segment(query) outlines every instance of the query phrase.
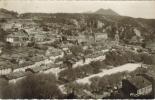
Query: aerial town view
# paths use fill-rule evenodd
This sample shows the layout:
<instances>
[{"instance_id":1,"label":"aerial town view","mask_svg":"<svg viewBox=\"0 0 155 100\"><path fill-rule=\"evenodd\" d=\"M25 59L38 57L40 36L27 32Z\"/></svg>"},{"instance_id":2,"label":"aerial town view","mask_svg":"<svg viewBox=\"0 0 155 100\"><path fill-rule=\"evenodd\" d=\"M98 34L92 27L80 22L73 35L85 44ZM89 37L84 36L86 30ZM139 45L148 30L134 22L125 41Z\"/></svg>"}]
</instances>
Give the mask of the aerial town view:
<instances>
[{"instance_id":1,"label":"aerial town view","mask_svg":"<svg viewBox=\"0 0 155 100\"><path fill-rule=\"evenodd\" d=\"M0 99L151 99L155 98L155 14L151 13L155 11L155 1L136 1L137 5L131 2L117 1L106 2L108 1L66 1L50 1L24 0L13 0L15 1L7 0L0 0ZM62 5L58 5L59 2Z\"/></svg>"}]
</instances>

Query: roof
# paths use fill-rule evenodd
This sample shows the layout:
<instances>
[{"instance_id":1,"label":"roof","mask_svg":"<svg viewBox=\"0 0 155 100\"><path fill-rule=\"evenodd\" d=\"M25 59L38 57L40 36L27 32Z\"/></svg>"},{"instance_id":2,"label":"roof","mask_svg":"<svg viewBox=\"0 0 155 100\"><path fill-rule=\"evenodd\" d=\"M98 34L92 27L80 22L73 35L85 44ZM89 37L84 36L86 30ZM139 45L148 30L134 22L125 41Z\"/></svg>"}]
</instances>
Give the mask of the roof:
<instances>
[{"instance_id":1,"label":"roof","mask_svg":"<svg viewBox=\"0 0 155 100\"><path fill-rule=\"evenodd\" d=\"M89 96L93 98L95 98L95 94L94 96L90 91L84 90L83 89L83 93L84 93Z\"/></svg>"},{"instance_id":2,"label":"roof","mask_svg":"<svg viewBox=\"0 0 155 100\"><path fill-rule=\"evenodd\" d=\"M151 85L151 82L147 80L147 79L142 76L133 76L135 77L131 77L131 78L127 80L132 84L138 89L144 88L145 87Z\"/></svg>"},{"instance_id":3,"label":"roof","mask_svg":"<svg viewBox=\"0 0 155 100\"><path fill-rule=\"evenodd\" d=\"M151 78L155 80L155 72L154 71L150 71L144 74Z\"/></svg>"},{"instance_id":4,"label":"roof","mask_svg":"<svg viewBox=\"0 0 155 100\"><path fill-rule=\"evenodd\" d=\"M30 72L18 71L20 72L9 73L11 74L5 75L2 77L6 79L9 80L15 79L29 75L33 74Z\"/></svg>"},{"instance_id":5,"label":"roof","mask_svg":"<svg viewBox=\"0 0 155 100\"><path fill-rule=\"evenodd\" d=\"M35 72L38 72L44 69L43 68L42 66L37 66L39 67L35 67L31 69Z\"/></svg>"},{"instance_id":6,"label":"roof","mask_svg":"<svg viewBox=\"0 0 155 100\"><path fill-rule=\"evenodd\" d=\"M146 44L146 48L150 48L155 50L155 42L149 42Z\"/></svg>"},{"instance_id":7,"label":"roof","mask_svg":"<svg viewBox=\"0 0 155 100\"><path fill-rule=\"evenodd\" d=\"M27 32L24 30L22 29L16 32L14 32L8 35L8 37L15 37L13 36L22 37L28 37L29 36Z\"/></svg>"},{"instance_id":8,"label":"roof","mask_svg":"<svg viewBox=\"0 0 155 100\"><path fill-rule=\"evenodd\" d=\"M2 69L13 68L18 65L12 63L8 61L0 60L0 71Z\"/></svg>"},{"instance_id":9,"label":"roof","mask_svg":"<svg viewBox=\"0 0 155 100\"><path fill-rule=\"evenodd\" d=\"M1 47L5 45L5 43L4 42L0 42L0 45Z\"/></svg>"},{"instance_id":10,"label":"roof","mask_svg":"<svg viewBox=\"0 0 155 100\"><path fill-rule=\"evenodd\" d=\"M45 34L35 34L34 37L37 38L44 38L48 36Z\"/></svg>"},{"instance_id":11,"label":"roof","mask_svg":"<svg viewBox=\"0 0 155 100\"><path fill-rule=\"evenodd\" d=\"M55 48L49 48L46 50L46 54L48 51L48 55L55 56L57 56L61 54L63 52L59 49Z\"/></svg>"},{"instance_id":12,"label":"roof","mask_svg":"<svg viewBox=\"0 0 155 100\"><path fill-rule=\"evenodd\" d=\"M44 66L39 66L35 67L26 69L26 71L30 71L34 73L35 73L39 72L45 69Z\"/></svg>"},{"instance_id":13,"label":"roof","mask_svg":"<svg viewBox=\"0 0 155 100\"><path fill-rule=\"evenodd\" d=\"M55 65L50 63L45 65L47 66L42 69L45 70L46 70L51 68Z\"/></svg>"}]
</instances>

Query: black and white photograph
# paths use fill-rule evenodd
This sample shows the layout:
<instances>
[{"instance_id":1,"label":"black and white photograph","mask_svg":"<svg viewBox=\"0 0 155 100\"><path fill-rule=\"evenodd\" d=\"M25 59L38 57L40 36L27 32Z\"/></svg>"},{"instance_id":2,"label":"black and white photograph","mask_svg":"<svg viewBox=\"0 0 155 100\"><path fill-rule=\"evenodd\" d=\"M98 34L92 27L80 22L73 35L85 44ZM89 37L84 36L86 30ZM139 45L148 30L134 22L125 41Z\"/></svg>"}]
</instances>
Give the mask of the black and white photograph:
<instances>
[{"instance_id":1,"label":"black and white photograph","mask_svg":"<svg viewBox=\"0 0 155 100\"><path fill-rule=\"evenodd\" d=\"M155 99L155 1L151 0L147 1L143 0L127 0L123 1L117 0L74 0L0 0L0 99Z\"/></svg>"}]
</instances>

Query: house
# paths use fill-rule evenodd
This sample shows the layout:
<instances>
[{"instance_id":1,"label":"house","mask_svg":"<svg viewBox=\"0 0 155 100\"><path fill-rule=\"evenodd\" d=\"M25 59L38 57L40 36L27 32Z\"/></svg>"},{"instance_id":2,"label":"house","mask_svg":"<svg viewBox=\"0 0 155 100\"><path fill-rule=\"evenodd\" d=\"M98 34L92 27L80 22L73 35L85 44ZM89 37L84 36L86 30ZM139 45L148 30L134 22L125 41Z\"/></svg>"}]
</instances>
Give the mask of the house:
<instances>
[{"instance_id":1,"label":"house","mask_svg":"<svg viewBox=\"0 0 155 100\"><path fill-rule=\"evenodd\" d=\"M45 55L48 56L57 56L61 54L63 52L61 50L53 47L49 47L46 51Z\"/></svg>"},{"instance_id":2,"label":"house","mask_svg":"<svg viewBox=\"0 0 155 100\"><path fill-rule=\"evenodd\" d=\"M95 33L96 37L95 35L96 41L98 41L104 40L108 39L108 35L104 33Z\"/></svg>"},{"instance_id":3,"label":"house","mask_svg":"<svg viewBox=\"0 0 155 100\"><path fill-rule=\"evenodd\" d=\"M39 66L34 67L30 68L28 68L24 71L28 72L37 73L42 71L46 68L44 67L48 67L46 65L42 64Z\"/></svg>"},{"instance_id":4,"label":"house","mask_svg":"<svg viewBox=\"0 0 155 100\"><path fill-rule=\"evenodd\" d=\"M76 37L69 36L68 35L67 40L69 43L78 44L78 39L77 41Z\"/></svg>"},{"instance_id":5,"label":"house","mask_svg":"<svg viewBox=\"0 0 155 100\"><path fill-rule=\"evenodd\" d=\"M119 34L117 34L119 33L115 34L115 43L118 44L120 40L119 39Z\"/></svg>"},{"instance_id":6,"label":"house","mask_svg":"<svg viewBox=\"0 0 155 100\"><path fill-rule=\"evenodd\" d=\"M36 66L31 68L28 68L24 71L29 72L36 73L44 71L49 69L53 66L56 66L50 63L47 64L41 64L40 66Z\"/></svg>"},{"instance_id":7,"label":"house","mask_svg":"<svg viewBox=\"0 0 155 100\"><path fill-rule=\"evenodd\" d=\"M142 44L144 39L143 38L136 35L132 37L129 42L131 44Z\"/></svg>"},{"instance_id":8,"label":"house","mask_svg":"<svg viewBox=\"0 0 155 100\"><path fill-rule=\"evenodd\" d=\"M155 98L155 71L151 70L152 71L149 71L143 75L143 77L150 81L152 84L152 97Z\"/></svg>"},{"instance_id":9,"label":"house","mask_svg":"<svg viewBox=\"0 0 155 100\"><path fill-rule=\"evenodd\" d=\"M0 42L0 54L2 54L3 50L3 48L6 44L4 42Z\"/></svg>"},{"instance_id":10,"label":"house","mask_svg":"<svg viewBox=\"0 0 155 100\"><path fill-rule=\"evenodd\" d=\"M12 29L17 29L15 28L20 29L22 28L22 24L14 21L9 21L6 23L2 24L2 28L5 30Z\"/></svg>"},{"instance_id":11,"label":"house","mask_svg":"<svg viewBox=\"0 0 155 100\"><path fill-rule=\"evenodd\" d=\"M34 38L35 42L42 42L46 40L47 38L46 34L35 34L33 38Z\"/></svg>"},{"instance_id":12,"label":"house","mask_svg":"<svg viewBox=\"0 0 155 100\"><path fill-rule=\"evenodd\" d=\"M12 68L2 68L4 69L0 69L0 75L4 75L8 74L12 72Z\"/></svg>"},{"instance_id":13,"label":"house","mask_svg":"<svg viewBox=\"0 0 155 100\"><path fill-rule=\"evenodd\" d=\"M30 40L33 41L37 42L41 42L45 41L48 37L47 35L49 35L47 33L38 29L29 29L28 31L27 29L29 36Z\"/></svg>"},{"instance_id":14,"label":"house","mask_svg":"<svg viewBox=\"0 0 155 100\"><path fill-rule=\"evenodd\" d=\"M133 29L133 30L136 35L136 36L141 37L141 33L140 30L139 30L136 28Z\"/></svg>"},{"instance_id":15,"label":"house","mask_svg":"<svg viewBox=\"0 0 155 100\"><path fill-rule=\"evenodd\" d=\"M45 71L57 65L50 63L47 64L43 66L43 71Z\"/></svg>"},{"instance_id":16,"label":"house","mask_svg":"<svg viewBox=\"0 0 155 100\"><path fill-rule=\"evenodd\" d=\"M64 47L63 49L62 47L63 55L72 54L71 50L70 52L70 47Z\"/></svg>"},{"instance_id":17,"label":"house","mask_svg":"<svg viewBox=\"0 0 155 100\"><path fill-rule=\"evenodd\" d=\"M102 22L98 20L97 23L97 28L99 29L103 27L104 26L106 25Z\"/></svg>"},{"instance_id":18,"label":"house","mask_svg":"<svg viewBox=\"0 0 155 100\"><path fill-rule=\"evenodd\" d=\"M12 28L14 24L13 22L7 22L9 23L4 23L1 25L2 29L7 30Z\"/></svg>"},{"instance_id":19,"label":"house","mask_svg":"<svg viewBox=\"0 0 155 100\"><path fill-rule=\"evenodd\" d=\"M3 47L0 47L0 55L2 52Z\"/></svg>"},{"instance_id":20,"label":"house","mask_svg":"<svg viewBox=\"0 0 155 100\"><path fill-rule=\"evenodd\" d=\"M79 35L78 38L78 43L86 43L87 41L85 36L83 35Z\"/></svg>"},{"instance_id":21,"label":"house","mask_svg":"<svg viewBox=\"0 0 155 100\"><path fill-rule=\"evenodd\" d=\"M84 34L86 35L81 35L77 36L77 40L78 44L80 44L84 45L94 43L95 40L93 36L87 33Z\"/></svg>"},{"instance_id":22,"label":"house","mask_svg":"<svg viewBox=\"0 0 155 100\"><path fill-rule=\"evenodd\" d=\"M10 73L14 70L12 69L14 65L13 64L9 62L4 60L5 59L0 59L0 75L5 75Z\"/></svg>"},{"instance_id":23,"label":"house","mask_svg":"<svg viewBox=\"0 0 155 100\"><path fill-rule=\"evenodd\" d=\"M83 94L84 98L85 97L96 99L102 99L108 97L110 97L111 93L109 92L103 92L103 93L99 95L100 94L94 94L87 90L83 90L82 92L81 90L82 94L80 96Z\"/></svg>"},{"instance_id":24,"label":"house","mask_svg":"<svg viewBox=\"0 0 155 100\"><path fill-rule=\"evenodd\" d=\"M125 94L129 96L135 96L133 97L138 96L142 96L150 94L152 91L152 83L145 78L141 76L134 76L134 77L127 79L123 79L122 82L122 89Z\"/></svg>"},{"instance_id":25,"label":"house","mask_svg":"<svg viewBox=\"0 0 155 100\"><path fill-rule=\"evenodd\" d=\"M6 80L10 83L15 83L19 80L25 78L23 77L33 74L30 72L18 71L20 72L9 73L11 74L1 76L1 78L5 79Z\"/></svg>"},{"instance_id":26,"label":"house","mask_svg":"<svg viewBox=\"0 0 155 100\"><path fill-rule=\"evenodd\" d=\"M145 48L149 49L150 50L154 53L155 53L155 41L151 42L147 42Z\"/></svg>"},{"instance_id":27,"label":"house","mask_svg":"<svg viewBox=\"0 0 155 100\"><path fill-rule=\"evenodd\" d=\"M22 30L12 32L11 34L7 35L6 40L6 42L10 43L12 46L27 46L29 42L29 36L27 32L25 30L21 29Z\"/></svg>"},{"instance_id":28,"label":"house","mask_svg":"<svg viewBox=\"0 0 155 100\"><path fill-rule=\"evenodd\" d=\"M27 66L25 66L18 68L14 69L13 72L26 71L28 69L32 69L32 68L40 66L46 62L43 60L39 61L38 61L34 63L35 62L30 61L26 62L28 63ZM37 57L36 56L36 58L37 58Z\"/></svg>"}]
</instances>

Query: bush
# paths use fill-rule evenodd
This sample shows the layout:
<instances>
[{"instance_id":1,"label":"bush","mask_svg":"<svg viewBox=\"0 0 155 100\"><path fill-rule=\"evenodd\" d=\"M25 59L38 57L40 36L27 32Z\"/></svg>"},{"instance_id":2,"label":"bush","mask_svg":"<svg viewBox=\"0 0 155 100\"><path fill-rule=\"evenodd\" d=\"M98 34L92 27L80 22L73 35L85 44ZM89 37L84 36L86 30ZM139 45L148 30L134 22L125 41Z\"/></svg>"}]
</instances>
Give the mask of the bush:
<instances>
[{"instance_id":1,"label":"bush","mask_svg":"<svg viewBox=\"0 0 155 100\"><path fill-rule=\"evenodd\" d=\"M117 51L111 51L106 54L106 61L105 59L106 64L116 66L121 65L126 63L141 62L142 62L142 58L141 55L131 51L115 50Z\"/></svg>"},{"instance_id":2,"label":"bush","mask_svg":"<svg viewBox=\"0 0 155 100\"><path fill-rule=\"evenodd\" d=\"M83 50L81 46L75 45L76 46L72 46L70 49L70 50L73 54L77 56L81 53L83 53Z\"/></svg>"},{"instance_id":3,"label":"bush","mask_svg":"<svg viewBox=\"0 0 155 100\"><path fill-rule=\"evenodd\" d=\"M24 98L31 99L33 98L44 99L61 98L62 95L60 90L58 89L57 85L57 81L54 75L50 74L34 74L36 75L29 76L25 78L18 81L17 83L13 84L9 84L3 88L5 88L4 90L6 91L2 91L2 98L8 99L9 98L14 99L12 98L26 99Z\"/></svg>"},{"instance_id":4,"label":"bush","mask_svg":"<svg viewBox=\"0 0 155 100\"><path fill-rule=\"evenodd\" d=\"M113 75L108 75L101 77L94 77L90 79L91 83L90 87L92 92L99 93L101 93L102 95L103 91L109 91L110 87L112 89L116 86L118 86L124 74L124 72L119 72L121 73L111 74Z\"/></svg>"},{"instance_id":5,"label":"bush","mask_svg":"<svg viewBox=\"0 0 155 100\"><path fill-rule=\"evenodd\" d=\"M155 64L155 54L150 55L145 53L143 53L142 55L141 53L142 61L145 65L146 64L151 64L149 65Z\"/></svg>"},{"instance_id":6,"label":"bush","mask_svg":"<svg viewBox=\"0 0 155 100\"><path fill-rule=\"evenodd\" d=\"M59 78L62 82L67 83L65 82L70 82L76 80L78 78L82 78L87 76L90 75L98 73L102 70L100 69L106 68L107 68L107 67L104 62L105 61L98 61L94 62L96 61L92 62L88 65L80 66L79 66L75 68L70 69L66 69L60 72L59 74Z\"/></svg>"}]
</instances>

